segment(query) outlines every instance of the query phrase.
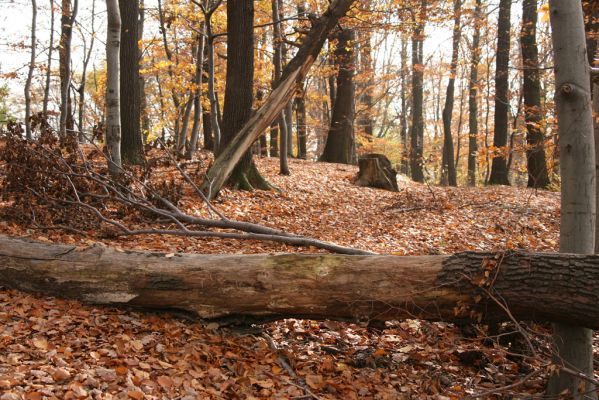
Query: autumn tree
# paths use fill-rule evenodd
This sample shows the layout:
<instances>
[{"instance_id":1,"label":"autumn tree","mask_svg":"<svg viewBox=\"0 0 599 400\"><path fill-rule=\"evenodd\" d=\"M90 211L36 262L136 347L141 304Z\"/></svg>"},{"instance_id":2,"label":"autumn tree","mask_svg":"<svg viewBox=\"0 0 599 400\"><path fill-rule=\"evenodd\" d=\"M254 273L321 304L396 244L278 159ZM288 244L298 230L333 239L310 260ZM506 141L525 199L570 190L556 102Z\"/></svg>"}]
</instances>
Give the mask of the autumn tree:
<instances>
[{"instance_id":1,"label":"autumn tree","mask_svg":"<svg viewBox=\"0 0 599 400\"><path fill-rule=\"evenodd\" d=\"M412 40L412 123L410 135L410 168L412 179L417 182L424 182L423 162L424 140L424 124L423 107L424 85L424 64L423 56L424 34L426 16L427 0L421 0L418 11L413 13L412 20L413 25Z\"/></svg>"},{"instance_id":2,"label":"autumn tree","mask_svg":"<svg viewBox=\"0 0 599 400\"><path fill-rule=\"evenodd\" d=\"M473 13L473 32L471 48L471 59L469 85L469 130L468 153L468 184L476 187L477 164L478 142L478 119L479 115L478 100L479 87L480 85L478 72L481 54L480 43L480 34L482 22L481 19L481 0L476 0L476 4Z\"/></svg>"},{"instance_id":3,"label":"autumn tree","mask_svg":"<svg viewBox=\"0 0 599 400\"><path fill-rule=\"evenodd\" d=\"M495 85L495 104L494 127L494 138L493 142L494 150L489 184L504 185L509 185L507 159L507 150L509 123L508 119L509 107L509 69L510 41L510 26L511 6L512 0L500 0L499 7L498 28L496 58Z\"/></svg>"},{"instance_id":4,"label":"autumn tree","mask_svg":"<svg viewBox=\"0 0 599 400\"><path fill-rule=\"evenodd\" d=\"M118 0L106 0L108 25L107 29L106 52L107 75L106 92L106 140L108 155L108 165L110 173L112 177L118 177L121 172L121 155L120 143L121 139L120 110L120 68L119 64L121 33L121 23Z\"/></svg>"},{"instance_id":5,"label":"autumn tree","mask_svg":"<svg viewBox=\"0 0 599 400\"><path fill-rule=\"evenodd\" d=\"M78 0L62 0L61 21L61 30L59 54L60 90L60 110L59 133L62 137L66 136L67 132L72 132L74 128L72 116L72 106L70 97L71 71L71 52L72 32L78 8Z\"/></svg>"},{"instance_id":6,"label":"autumn tree","mask_svg":"<svg viewBox=\"0 0 599 400\"><path fill-rule=\"evenodd\" d=\"M252 0L228 0L227 5L227 68L225 98L223 113L222 136L222 145L226 146L248 121L252 115L254 71L254 5ZM253 161L251 151L246 151L234 169L229 181L233 187L244 190L263 189L267 190L271 188L258 171ZM221 147L217 154L225 148Z\"/></svg>"},{"instance_id":7,"label":"autumn tree","mask_svg":"<svg viewBox=\"0 0 599 400\"><path fill-rule=\"evenodd\" d=\"M356 35L353 29L345 28L340 30L336 37L337 41L335 53L335 62L338 67L335 102L333 106L331 125L327 138L325 148L320 161L350 164L356 163L354 122L355 116L355 84L354 80L355 70L355 50L354 50Z\"/></svg>"},{"instance_id":8,"label":"autumn tree","mask_svg":"<svg viewBox=\"0 0 599 400\"><path fill-rule=\"evenodd\" d=\"M25 130L27 140L32 140L31 124L30 120L31 116L31 86L36 59L36 33L37 11L37 5L36 0L32 0L31 39L30 62L29 62L27 78L24 89L25 111Z\"/></svg>"},{"instance_id":9,"label":"autumn tree","mask_svg":"<svg viewBox=\"0 0 599 400\"><path fill-rule=\"evenodd\" d=\"M452 127L452 122L454 103L455 83L457 72L457 68L461 30L460 22L461 16L461 0L454 0L454 22L452 46L452 55L450 67L450 75L446 93L445 104L442 115L443 121L443 138L444 136L443 148L441 183L453 186L457 186L457 175L454 157L454 151Z\"/></svg>"},{"instance_id":10,"label":"autumn tree","mask_svg":"<svg viewBox=\"0 0 599 400\"><path fill-rule=\"evenodd\" d=\"M139 35L138 31L139 27L138 21L139 17L139 0L119 0L119 8L121 19L120 73L120 92L121 126L122 133L121 142L121 151L122 161L131 164L140 164L144 161L141 127L141 98L139 81L140 77L139 71L140 55L138 43Z\"/></svg>"},{"instance_id":11,"label":"autumn tree","mask_svg":"<svg viewBox=\"0 0 599 400\"><path fill-rule=\"evenodd\" d=\"M545 140L542 125L543 118L541 102L540 79L538 53L536 29L537 31L537 0L524 0L523 5L521 41L523 72L523 88L524 106L527 134L527 155L528 187L537 188L545 188L550 184L545 155Z\"/></svg>"}]
</instances>

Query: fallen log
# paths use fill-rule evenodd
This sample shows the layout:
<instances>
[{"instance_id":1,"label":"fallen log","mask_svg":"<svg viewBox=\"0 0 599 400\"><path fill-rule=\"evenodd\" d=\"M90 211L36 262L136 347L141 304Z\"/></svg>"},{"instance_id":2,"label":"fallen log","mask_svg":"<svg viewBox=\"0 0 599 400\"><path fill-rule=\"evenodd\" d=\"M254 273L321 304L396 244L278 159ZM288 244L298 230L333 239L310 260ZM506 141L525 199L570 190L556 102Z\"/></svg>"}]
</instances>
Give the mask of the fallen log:
<instances>
[{"instance_id":1,"label":"fallen log","mask_svg":"<svg viewBox=\"0 0 599 400\"><path fill-rule=\"evenodd\" d=\"M130 306L151 309L175 309L190 312L204 319L226 319L241 316L260 321L291 317L364 321L415 318L450 321L506 321L511 319L560 322L599 329L599 291L596 287L599 280L599 256L518 252L498 253L462 253L446 256L351 256L320 254L230 255L169 254L115 250L101 245L83 248L34 242L18 238L0 237L0 286L110 306Z\"/></svg>"}]
</instances>

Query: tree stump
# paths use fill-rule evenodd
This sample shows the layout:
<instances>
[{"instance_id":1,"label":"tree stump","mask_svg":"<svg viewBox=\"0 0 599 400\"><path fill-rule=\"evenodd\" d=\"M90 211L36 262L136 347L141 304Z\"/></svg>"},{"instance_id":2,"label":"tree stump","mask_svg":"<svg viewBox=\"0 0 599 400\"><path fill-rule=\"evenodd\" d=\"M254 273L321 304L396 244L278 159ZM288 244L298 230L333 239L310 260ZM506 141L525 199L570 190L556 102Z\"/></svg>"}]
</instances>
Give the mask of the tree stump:
<instances>
[{"instance_id":1,"label":"tree stump","mask_svg":"<svg viewBox=\"0 0 599 400\"><path fill-rule=\"evenodd\" d=\"M379 154L367 154L360 157L359 162L359 173L356 181L356 185L361 186L377 188L393 191L398 191L397 172L392 166L390 161L385 155Z\"/></svg>"}]
</instances>

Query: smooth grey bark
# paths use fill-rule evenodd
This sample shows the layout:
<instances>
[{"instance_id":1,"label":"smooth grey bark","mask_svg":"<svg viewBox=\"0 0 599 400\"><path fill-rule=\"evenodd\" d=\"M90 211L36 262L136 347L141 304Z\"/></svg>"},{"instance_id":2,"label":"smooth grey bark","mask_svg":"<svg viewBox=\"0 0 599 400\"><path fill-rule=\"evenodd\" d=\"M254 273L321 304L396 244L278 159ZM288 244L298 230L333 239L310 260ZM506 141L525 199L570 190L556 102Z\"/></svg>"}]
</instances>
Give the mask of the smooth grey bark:
<instances>
[{"instance_id":1,"label":"smooth grey bark","mask_svg":"<svg viewBox=\"0 0 599 400\"><path fill-rule=\"evenodd\" d=\"M459 51L459 45L461 37L461 10L462 0L454 0L454 23L452 45L452 55L450 67L450 76L446 92L445 104L442 112L444 141L443 144L443 151L441 180L441 184L447 184L451 186L457 186L457 176L454 158L454 147L452 129L452 121L454 105L455 84Z\"/></svg>"},{"instance_id":2,"label":"smooth grey bark","mask_svg":"<svg viewBox=\"0 0 599 400\"><path fill-rule=\"evenodd\" d=\"M35 67L36 51L36 35L37 13L37 7L36 0L31 0L32 9L31 30L31 42L30 61L28 69L28 73L24 89L25 107L25 122L26 140L32 140L31 121L30 122L31 114L31 84Z\"/></svg>"},{"instance_id":3,"label":"smooth grey bark","mask_svg":"<svg viewBox=\"0 0 599 400\"><path fill-rule=\"evenodd\" d=\"M479 84L478 69L480 62L481 55L480 42L480 34L482 22L481 13L481 0L476 0L476 5L474 11L474 30L471 49L471 60L469 86L469 130L468 153L468 184L473 187L476 186L477 164L478 142L478 94Z\"/></svg>"},{"instance_id":4,"label":"smooth grey bark","mask_svg":"<svg viewBox=\"0 0 599 400\"><path fill-rule=\"evenodd\" d=\"M596 182L592 108L590 90L590 71L586 48L586 42L581 2L568 0L549 0L555 65L556 89L556 101L559 133L562 205L560 237L560 252L569 253L594 254L595 244L596 200ZM589 377L593 377L593 364L592 331L585 328L563 324L554 324L555 362L581 372ZM547 397L556 397L566 389L574 399L597 399L596 389L591 383L561 372L552 376L549 381L547 389Z\"/></svg>"},{"instance_id":5,"label":"smooth grey bark","mask_svg":"<svg viewBox=\"0 0 599 400\"><path fill-rule=\"evenodd\" d=\"M60 136L65 137L68 129L73 130L73 122L71 116L71 107L69 91L71 80L71 53L72 31L78 8L78 0L74 0L73 4L71 0L62 0L61 34L59 54L60 76L60 108L59 131Z\"/></svg>"},{"instance_id":6,"label":"smooth grey bark","mask_svg":"<svg viewBox=\"0 0 599 400\"><path fill-rule=\"evenodd\" d=\"M120 68L119 61L121 34L121 23L118 0L106 0L108 25L106 47L107 76L106 89L106 102L107 106L106 115L106 144L108 152L108 166L110 174L114 178L119 177L121 170L121 134L120 101Z\"/></svg>"},{"instance_id":7,"label":"smooth grey bark","mask_svg":"<svg viewBox=\"0 0 599 400\"><path fill-rule=\"evenodd\" d=\"M48 58L44 89L43 107L42 110L44 116L47 116L48 107L50 90L51 80L51 70L54 40L54 29L55 19L54 4L54 0L50 0L50 36L48 50Z\"/></svg>"}]
</instances>

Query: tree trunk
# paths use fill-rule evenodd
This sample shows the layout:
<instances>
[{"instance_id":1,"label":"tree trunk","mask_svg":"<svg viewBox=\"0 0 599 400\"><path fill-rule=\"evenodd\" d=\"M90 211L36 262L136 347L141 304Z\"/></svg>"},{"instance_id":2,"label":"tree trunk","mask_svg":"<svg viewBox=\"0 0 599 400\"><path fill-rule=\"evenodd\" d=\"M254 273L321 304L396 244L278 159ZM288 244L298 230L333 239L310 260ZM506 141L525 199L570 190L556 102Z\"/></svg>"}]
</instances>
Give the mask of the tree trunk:
<instances>
[{"instance_id":1,"label":"tree trunk","mask_svg":"<svg viewBox=\"0 0 599 400\"><path fill-rule=\"evenodd\" d=\"M31 117L31 84L35 67L36 51L36 34L37 12L37 7L36 0L32 0L31 39L30 61L28 69L28 74L24 88L25 108L25 122L26 140L32 140L31 123L30 119Z\"/></svg>"},{"instance_id":2,"label":"tree trunk","mask_svg":"<svg viewBox=\"0 0 599 400\"><path fill-rule=\"evenodd\" d=\"M86 49L86 43L84 40L84 54L83 65L81 75L81 81L77 90L79 95L78 104L79 109L78 112L78 122L79 128L78 139L80 143L86 142L86 136L84 130L85 100L85 93L87 81L87 70L94 48L96 36L95 25L95 0L92 0L91 15L91 36L89 45ZM93 141L92 136L88 140Z\"/></svg>"},{"instance_id":3,"label":"tree trunk","mask_svg":"<svg viewBox=\"0 0 599 400\"><path fill-rule=\"evenodd\" d=\"M187 150L186 155L188 159L192 159L193 155L197 149L200 130L200 121L203 111L201 100L202 92L202 88L205 45L204 25L202 23L198 37L196 56L196 68L194 80L195 87L193 102L194 109L193 122L190 141Z\"/></svg>"},{"instance_id":4,"label":"tree trunk","mask_svg":"<svg viewBox=\"0 0 599 400\"><path fill-rule=\"evenodd\" d=\"M510 38L510 24L511 6L512 0L500 0L499 6L498 29L496 60L496 73L495 80L496 84L495 95L494 138L493 146L500 153L494 155L492 161L491 174L489 180L489 184L500 185L509 185L507 162L507 154L509 99L509 70Z\"/></svg>"},{"instance_id":5,"label":"tree trunk","mask_svg":"<svg viewBox=\"0 0 599 400\"><path fill-rule=\"evenodd\" d=\"M409 153L410 155L408 136L408 103L407 95L409 91L408 83L409 79L408 56L408 37L404 34L401 39L401 103L400 126L401 147L402 151L401 156L401 163L400 172L405 175L409 175Z\"/></svg>"},{"instance_id":6,"label":"tree trunk","mask_svg":"<svg viewBox=\"0 0 599 400\"><path fill-rule=\"evenodd\" d=\"M556 101L559 133L562 205L560 237L560 251L566 253L593 254L595 246L595 196L596 186L592 107L591 102L589 64L586 51L586 43L581 3L568 0L549 0L556 75ZM564 364L592 378L594 374L593 361L592 332L586 324L569 321L555 321L560 323L554 325L554 339L556 350L556 365ZM591 383L561 372L552 376L548 384L547 396L557 397L566 389L574 399L597 399L596 389ZM586 269L576 266L571 272L584 276Z\"/></svg>"},{"instance_id":7,"label":"tree trunk","mask_svg":"<svg viewBox=\"0 0 599 400\"><path fill-rule=\"evenodd\" d=\"M320 254L236 255L165 254L144 252L118 251L99 245L85 248L38 243L14 238L0 237L0 286L110 306L130 306L151 309L174 309L187 311L205 319L222 319L269 320L293 317L361 321L414 318L463 322L480 317L484 321L506 321L511 320L486 293L501 301L516 319L561 322L599 328L599 291L595 290L595 282L599 281L599 256L513 252L507 253L460 253L449 256L400 257L396 256L347 256Z\"/></svg>"},{"instance_id":8,"label":"tree trunk","mask_svg":"<svg viewBox=\"0 0 599 400\"><path fill-rule=\"evenodd\" d=\"M374 133L374 121L373 117L374 113L374 109L375 75L374 65L372 51L372 32L366 30L363 35L360 45L360 65L361 73L365 75L362 89L361 104L361 115L359 121L360 131L364 133L367 137L371 138Z\"/></svg>"},{"instance_id":9,"label":"tree trunk","mask_svg":"<svg viewBox=\"0 0 599 400\"><path fill-rule=\"evenodd\" d=\"M524 101L524 108L527 132L527 153L528 187L535 188L545 188L550 185L545 155L545 140L542 125L543 120L541 102L538 51L536 40L537 10L537 0L523 0L521 44L524 73L523 89Z\"/></svg>"},{"instance_id":10,"label":"tree trunk","mask_svg":"<svg viewBox=\"0 0 599 400\"><path fill-rule=\"evenodd\" d=\"M74 4L69 0L62 0L61 35L59 53L60 87L60 108L59 135L64 138L69 130L72 134L73 126L73 122L71 116L70 96L69 95L71 78L71 53L72 27L75 20L78 7L78 0L74 0Z\"/></svg>"},{"instance_id":11,"label":"tree trunk","mask_svg":"<svg viewBox=\"0 0 599 400\"><path fill-rule=\"evenodd\" d=\"M474 12L474 30L471 51L472 56L469 86L469 131L468 154L468 184L473 187L476 186L477 164L478 142L478 96L479 84L478 69L480 61L481 52L480 45L480 32L482 23L481 10L481 0L476 0L476 4Z\"/></svg>"},{"instance_id":12,"label":"tree trunk","mask_svg":"<svg viewBox=\"0 0 599 400\"><path fill-rule=\"evenodd\" d=\"M314 23L312 28L305 38L295 57L288 63L283 72L281 79L269 97L215 160L213 165L207 173L202 188L212 199L216 196L245 152L249 149L255 140L270 126L293 96L296 91L297 84L303 82L312 65L316 60L329 33L337 24L340 18L345 15L354 0L337 0L332 2L326 12L318 19Z\"/></svg>"},{"instance_id":13,"label":"tree trunk","mask_svg":"<svg viewBox=\"0 0 599 400\"><path fill-rule=\"evenodd\" d=\"M145 78L140 72L139 81L140 109L142 142L146 145L150 131L150 116L148 110L147 98L145 89L146 85ZM139 8L138 31L138 40L141 44L144 35L145 19L145 5L144 0L140 0ZM141 69L141 56L139 61Z\"/></svg>"},{"instance_id":14,"label":"tree trunk","mask_svg":"<svg viewBox=\"0 0 599 400\"><path fill-rule=\"evenodd\" d=\"M335 52L335 62L338 67L336 100L334 104L330 129L328 135L324 151L319 161L348 164L354 164L356 160L355 149L355 134L354 130L355 108L355 85L354 81L355 67L355 53L354 49L356 36L354 29L342 29L337 36L338 41Z\"/></svg>"},{"instance_id":15,"label":"tree trunk","mask_svg":"<svg viewBox=\"0 0 599 400\"><path fill-rule=\"evenodd\" d=\"M273 45L274 49L273 60L274 67L273 86L281 77L283 65L283 38L281 30L281 14L279 9L280 1L278 0L271 0L272 15L273 23ZM289 137L287 119L287 108L286 106L278 120L279 131L279 159L280 169L279 173L282 175L290 175L288 164L288 148L289 144L288 139Z\"/></svg>"},{"instance_id":16,"label":"tree trunk","mask_svg":"<svg viewBox=\"0 0 599 400\"><path fill-rule=\"evenodd\" d=\"M144 162L143 142L141 132L141 99L139 81L139 70L140 54L138 42L139 38L138 30L139 6L139 0L119 0L119 9L121 17L120 77L120 97L122 138L121 139L121 153L123 162L138 165Z\"/></svg>"},{"instance_id":17,"label":"tree trunk","mask_svg":"<svg viewBox=\"0 0 599 400\"><path fill-rule=\"evenodd\" d=\"M55 19L54 4L54 0L50 0L50 36L48 50L48 57L46 73L44 89L43 108L43 115L47 118L48 112L49 96L50 92L51 80L51 74L52 58L54 47L54 29Z\"/></svg>"},{"instance_id":18,"label":"tree trunk","mask_svg":"<svg viewBox=\"0 0 599 400\"><path fill-rule=\"evenodd\" d=\"M412 38L412 124L410 137L411 141L410 152L410 167L412 179L417 182L424 182L423 163L424 126L423 109L423 78L424 74L423 55L424 30L426 13L426 0L422 0L420 7L420 15L413 19L415 25Z\"/></svg>"},{"instance_id":19,"label":"tree trunk","mask_svg":"<svg viewBox=\"0 0 599 400\"><path fill-rule=\"evenodd\" d=\"M300 91L297 95L295 100L296 108L297 135L298 141L298 158L303 159L307 159L307 116L305 96L306 96L306 91L303 86Z\"/></svg>"},{"instance_id":20,"label":"tree trunk","mask_svg":"<svg viewBox=\"0 0 599 400\"><path fill-rule=\"evenodd\" d=\"M228 0L227 5L227 68L225 98L222 129L222 145L227 146L241 128L245 125L252 115L254 71L254 39L253 28L254 8L252 0ZM247 150L235 167L229 181L233 187L244 190L263 189L270 189L270 186L259 173L252 159L252 152ZM215 154L221 155L220 148Z\"/></svg>"},{"instance_id":21,"label":"tree trunk","mask_svg":"<svg viewBox=\"0 0 599 400\"><path fill-rule=\"evenodd\" d=\"M120 68L119 61L121 30L121 24L118 0L106 0L108 25L106 47L107 76L106 87L106 143L108 154L108 166L110 174L114 178L119 177L121 170L121 161L120 144L121 140L120 109Z\"/></svg>"},{"instance_id":22,"label":"tree trunk","mask_svg":"<svg viewBox=\"0 0 599 400\"><path fill-rule=\"evenodd\" d=\"M443 146L443 163L441 177L441 183L453 186L457 186L457 176L454 158L454 149L452 129L452 120L454 104L455 83L457 72L457 67L461 34L461 26L460 22L461 16L461 0L454 0L454 23L452 47L452 57L450 67L450 76L446 92L445 105L442 112L444 139Z\"/></svg>"}]
</instances>

